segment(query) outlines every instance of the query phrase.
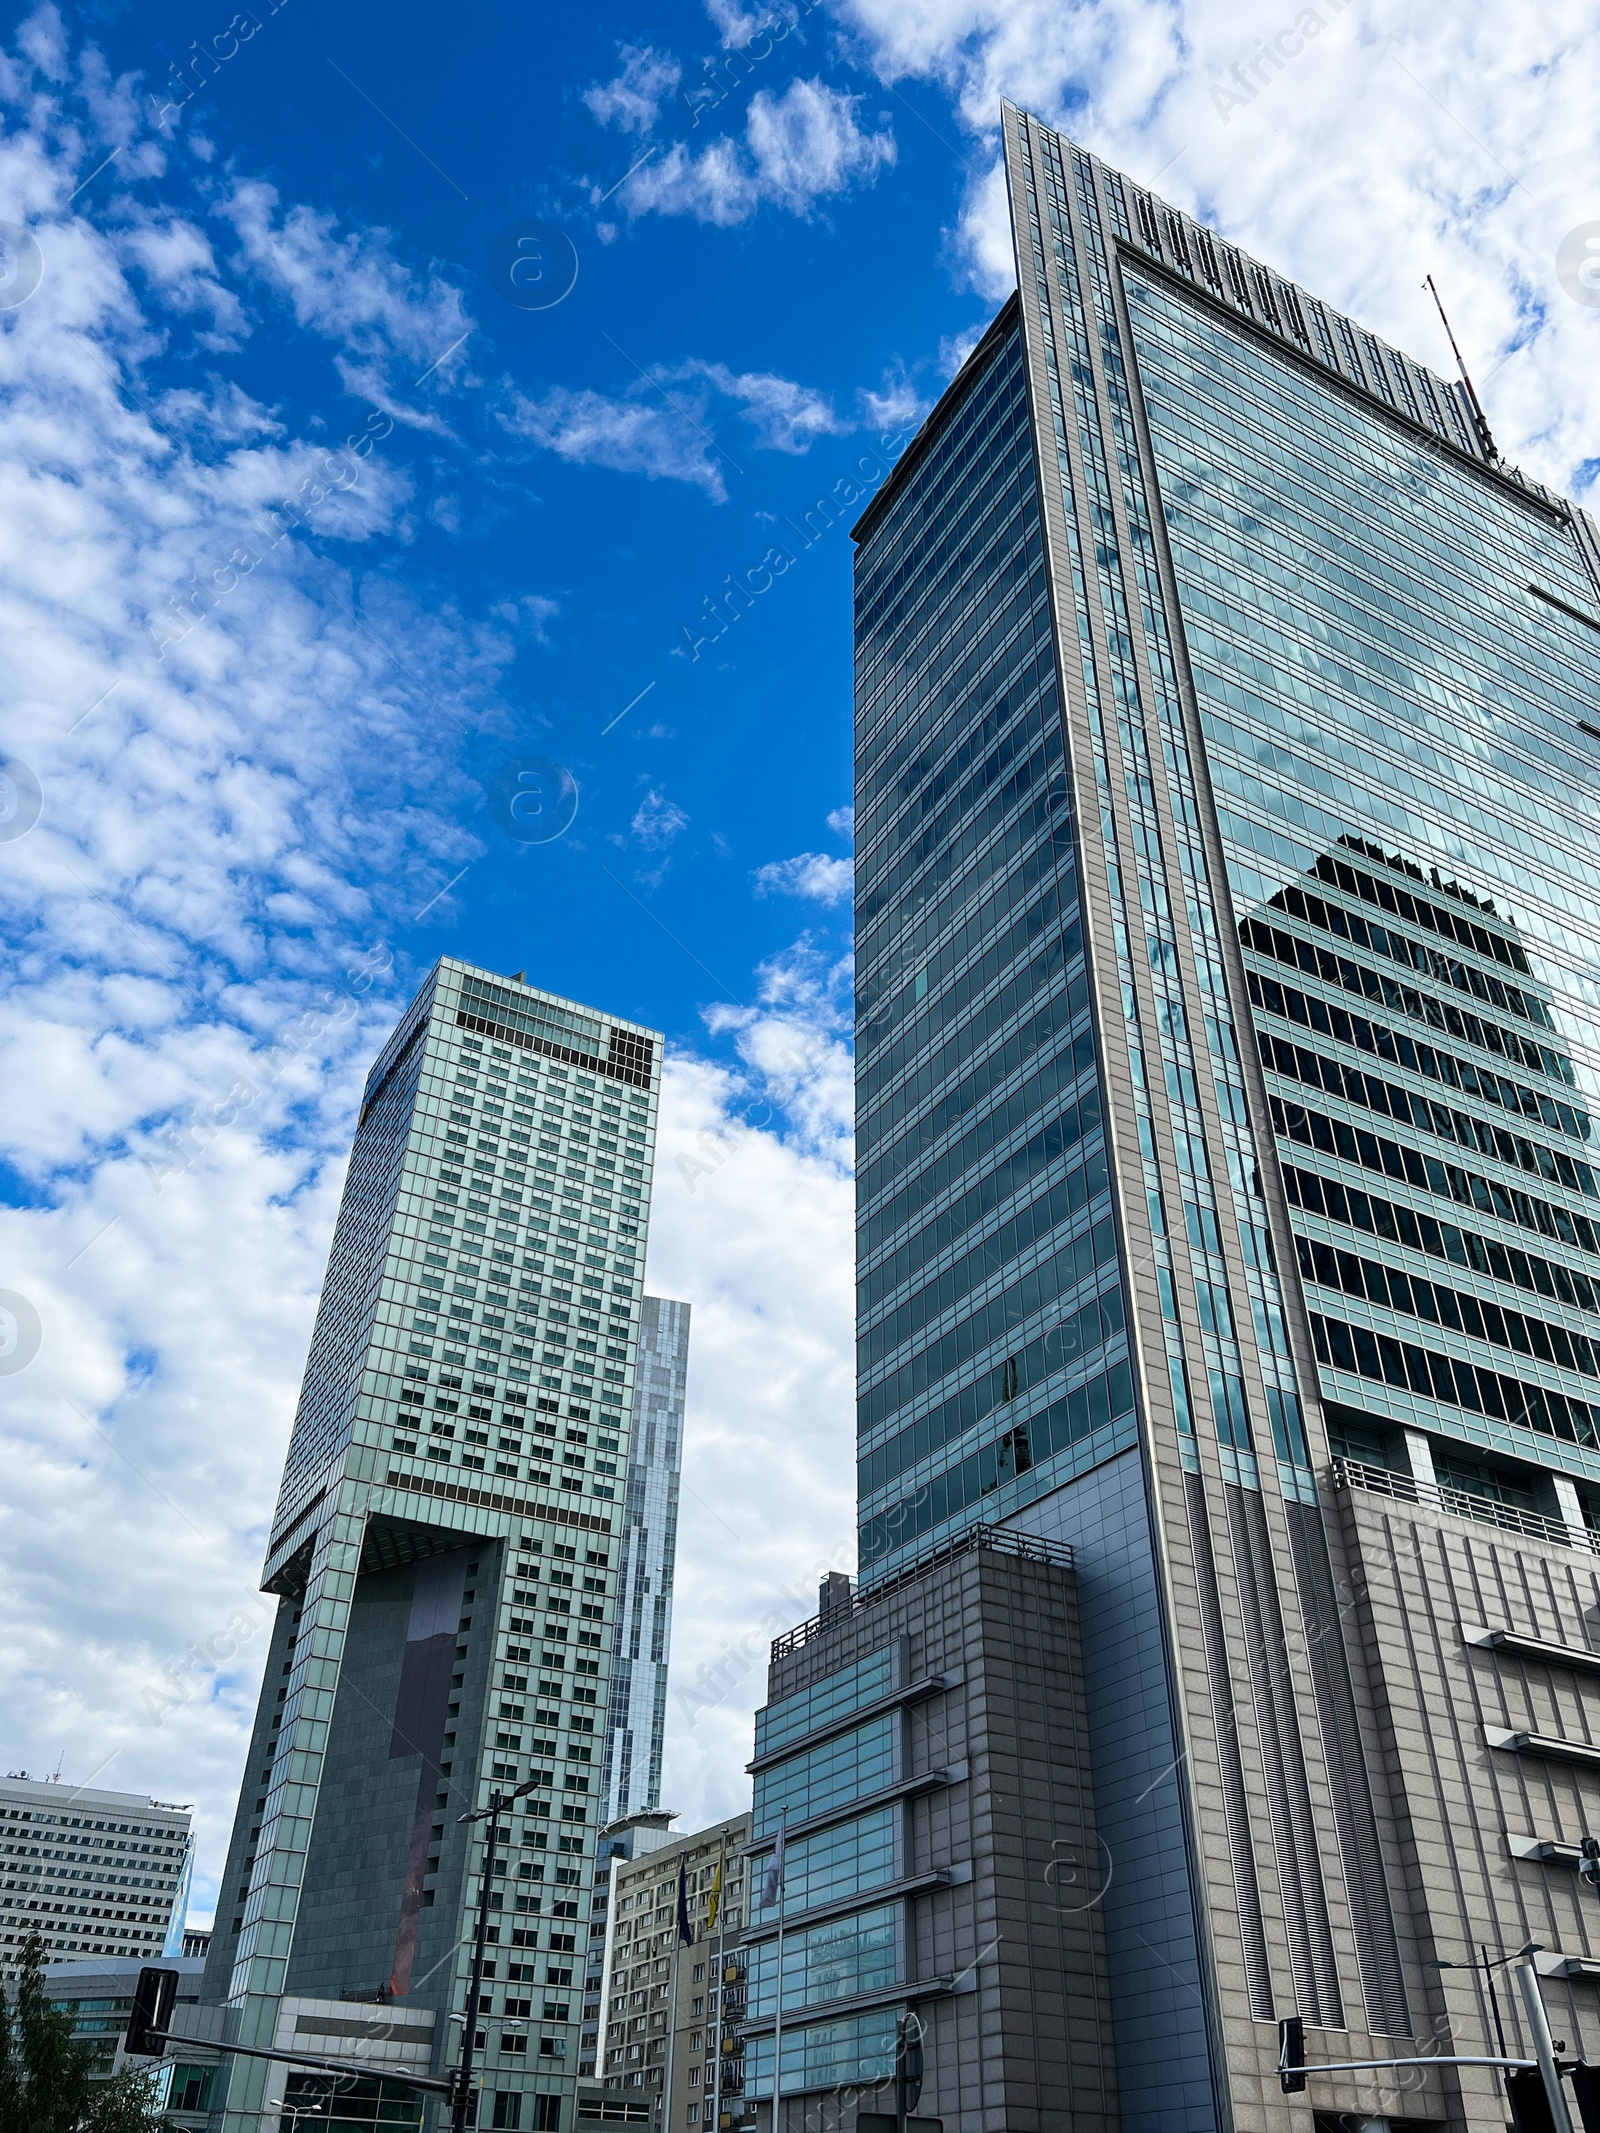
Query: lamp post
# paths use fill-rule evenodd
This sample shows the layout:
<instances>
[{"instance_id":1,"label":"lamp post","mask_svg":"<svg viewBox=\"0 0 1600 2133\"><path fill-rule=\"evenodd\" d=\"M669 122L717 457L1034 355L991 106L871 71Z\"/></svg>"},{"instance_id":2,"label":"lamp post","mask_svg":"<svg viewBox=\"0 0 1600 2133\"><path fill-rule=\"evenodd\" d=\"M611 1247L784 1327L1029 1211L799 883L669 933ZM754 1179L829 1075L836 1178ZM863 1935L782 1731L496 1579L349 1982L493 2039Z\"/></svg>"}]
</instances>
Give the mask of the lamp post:
<instances>
[{"instance_id":1,"label":"lamp post","mask_svg":"<svg viewBox=\"0 0 1600 2133\"><path fill-rule=\"evenodd\" d=\"M461 2053L451 2119L452 2133L466 2133L470 2088L486 1946L492 1877L499 1837L500 1819L510 1805L535 1789L531 1780L506 1793L494 1789L485 1808L459 1816L461 1823L487 1823L484 1861L473 1957L465 2015Z\"/></svg>"},{"instance_id":2,"label":"lamp post","mask_svg":"<svg viewBox=\"0 0 1600 2133\"><path fill-rule=\"evenodd\" d=\"M1507 2056L1505 2034L1493 1974L1495 1969L1532 1950L1534 1943L1514 1955L1503 1953L1491 1959L1486 1945L1479 1944L1478 1958L1466 1963L1456 1963L1440 1959L1436 1966L1441 1969L1469 1968L1481 1972L1484 1977L1493 2019L1498 2053L1503 2058ZM1509 2099L1509 2075L1505 2077Z\"/></svg>"},{"instance_id":3,"label":"lamp post","mask_svg":"<svg viewBox=\"0 0 1600 2133\"><path fill-rule=\"evenodd\" d=\"M1530 1940L1517 1950L1491 1956L1486 1945L1479 1944L1478 1957L1464 1964L1438 1960L1439 1969L1474 1969L1484 1976L1493 2017L1498 2049L1502 2060L1507 2056L1504 2031L1492 1973L1498 1967L1515 1965L1515 1974L1534 2043L1534 2048L1556 2133L1571 2133L1571 2125L1536 1971L1531 1959L1544 1945ZM1512 2095L1509 2070L1502 2070L1508 2101Z\"/></svg>"}]
</instances>

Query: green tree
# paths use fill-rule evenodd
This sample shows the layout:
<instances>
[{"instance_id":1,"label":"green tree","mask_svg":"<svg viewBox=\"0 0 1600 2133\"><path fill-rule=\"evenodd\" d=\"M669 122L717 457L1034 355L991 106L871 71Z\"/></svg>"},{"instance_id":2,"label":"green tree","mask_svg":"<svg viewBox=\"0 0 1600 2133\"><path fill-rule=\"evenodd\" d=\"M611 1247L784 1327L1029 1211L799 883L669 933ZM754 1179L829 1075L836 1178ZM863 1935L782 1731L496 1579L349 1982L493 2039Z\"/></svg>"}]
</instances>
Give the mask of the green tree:
<instances>
[{"instance_id":1,"label":"green tree","mask_svg":"<svg viewBox=\"0 0 1600 2133\"><path fill-rule=\"evenodd\" d=\"M74 2037L71 2016L53 2006L44 1982L44 1948L35 1932L21 1950L19 1974L13 1990L0 1996L0 2133L164 2133L171 2133L172 2121L154 2105L152 2075L128 2071L108 2081L92 2081L93 2052Z\"/></svg>"}]
</instances>

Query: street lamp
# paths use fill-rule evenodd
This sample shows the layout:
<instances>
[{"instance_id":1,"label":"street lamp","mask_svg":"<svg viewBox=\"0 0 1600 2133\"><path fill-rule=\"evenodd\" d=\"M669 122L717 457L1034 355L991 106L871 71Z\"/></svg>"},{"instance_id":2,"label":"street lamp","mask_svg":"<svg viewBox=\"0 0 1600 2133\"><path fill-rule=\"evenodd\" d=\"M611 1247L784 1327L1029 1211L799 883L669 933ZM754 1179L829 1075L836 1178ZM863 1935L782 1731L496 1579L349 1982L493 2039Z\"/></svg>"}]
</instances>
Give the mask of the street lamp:
<instances>
[{"instance_id":1,"label":"street lamp","mask_svg":"<svg viewBox=\"0 0 1600 2133\"><path fill-rule=\"evenodd\" d=\"M452 2133L466 2133L470 2088L485 1955L492 1877L499 1836L500 1818L511 1804L536 1789L531 1779L506 1794L494 1789L485 1808L459 1816L460 1823L487 1822L486 1844L473 1958L464 2023L461 2055L451 2121Z\"/></svg>"},{"instance_id":2,"label":"street lamp","mask_svg":"<svg viewBox=\"0 0 1600 2133\"><path fill-rule=\"evenodd\" d=\"M1481 1972L1486 1980L1501 2058L1507 2057L1504 2036L1492 1972L1502 1965L1517 1964L1516 1974L1553 2123L1559 2133L1570 2133L1570 2118L1561 2086L1556 2054L1562 2047L1553 2043L1532 1957L1542 1950L1543 1944L1530 1940L1517 1950L1490 1957L1487 1947L1481 1943L1477 1960L1461 1964L1438 1960L1439 1969L1470 1968ZM1509 2069L1503 2074L1508 2100L1515 2102ZM1594 1840L1586 1838L1584 1856L1586 1866ZM1595 1846L1596 1875L1600 1875L1600 1845Z\"/></svg>"},{"instance_id":3,"label":"street lamp","mask_svg":"<svg viewBox=\"0 0 1600 2133\"><path fill-rule=\"evenodd\" d=\"M1442 1970L1459 1968L1477 1970L1484 1975L1495 2028L1497 2047L1502 2058L1507 2056L1506 2042L1493 1974L1496 1968L1540 1951L1543 1944L1529 1942L1517 1951L1501 1953L1491 1958L1486 1945L1479 1944L1478 1958L1462 1964L1440 1959L1435 1966Z\"/></svg>"}]
</instances>

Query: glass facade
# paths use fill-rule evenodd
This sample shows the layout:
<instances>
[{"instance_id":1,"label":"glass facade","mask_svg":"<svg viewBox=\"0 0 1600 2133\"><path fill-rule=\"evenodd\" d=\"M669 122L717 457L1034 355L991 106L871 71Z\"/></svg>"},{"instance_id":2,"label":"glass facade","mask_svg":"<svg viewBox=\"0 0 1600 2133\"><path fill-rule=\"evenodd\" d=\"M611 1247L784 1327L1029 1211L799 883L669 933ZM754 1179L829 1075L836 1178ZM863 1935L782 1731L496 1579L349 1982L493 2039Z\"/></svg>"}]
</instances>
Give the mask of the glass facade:
<instances>
[{"instance_id":1,"label":"glass facade","mask_svg":"<svg viewBox=\"0 0 1600 2133\"><path fill-rule=\"evenodd\" d=\"M824 1726L848 1716L887 1695L894 1686L895 1654L886 1649L832 1675L807 1690L764 1707L756 1716L755 1753L758 1758L770 1755Z\"/></svg>"},{"instance_id":2,"label":"glass facade","mask_svg":"<svg viewBox=\"0 0 1600 2133\"><path fill-rule=\"evenodd\" d=\"M999 1516L1131 1437L1132 1393L1085 968L1073 826L1020 334L1013 318L985 339L883 520L861 538L857 576L858 1221L861 1562L867 1572L929 1534L975 1516Z\"/></svg>"},{"instance_id":3,"label":"glass facade","mask_svg":"<svg viewBox=\"0 0 1600 2133\"><path fill-rule=\"evenodd\" d=\"M1600 942L1600 871L1582 827L1593 789L1600 632L1573 615L1596 600L1581 550L1559 512L1503 492L1290 361L1214 321L1153 276L1127 273L1128 303L1248 985L1253 1030L1295 1220L1296 1245L1332 1434L1341 1439L1343 1411L1600 1482L1592 1349L1600 1239L1590 1111L1600 1067L1600 1014L1592 975Z\"/></svg>"},{"instance_id":4,"label":"glass facade","mask_svg":"<svg viewBox=\"0 0 1600 2133\"><path fill-rule=\"evenodd\" d=\"M241 2042L268 2040L284 1994L335 2004L352 1975L382 1979L384 1997L434 2012L437 2059L463 2001L484 1853L460 1821L497 1784L524 1787L518 1819L503 1828L491 1905L512 1982L545 1991L538 2034L516 2025L489 2033L485 2074L508 2109L525 2095L569 2125L578 2058L572 1998L605 1788L609 1667L618 1644L619 1536L628 1533L628 1469L661 1038L448 958L432 972L370 1074L262 1582L281 1599L208 1958L206 1996L240 2008ZM256 2133L265 2075L243 2060L215 2086L218 2133ZM392 2102L377 2086L351 2121L388 2123ZM667 1620L653 1612L640 1656L653 1668Z\"/></svg>"},{"instance_id":5,"label":"glass facade","mask_svg":"<svg viewBox=\"0 0 1600 2133\"><path fill-rule=\"evenodd\" d=\"M605 1818L612 1821L659 1806L670 1644L691 1306L646 1295L639 1326L633 1422L628 1463L615 1641L612 1656L604 1772Z\"/></svg>"},{"instance_id":6,"label":"glass facade","mask_svg":"<svg viewBox=\"0 0 1600 2133\"><path fill-rule=\"evenodd\" d=\"M872 1891L896 1879L896 1811L884 1808L786 1845L784 1903L787 1912L798 1912ZM767 1925L777 1917L778 1905L761 1903L766 1860L760 1860L754 1885L753 1922Z\"/></svg>"},{"instance_id":7,"label":"glass facade","mask_svg":"<svg viewBox=\"0 0 1600 2133\"><path fill-rule=\"evenodd\" d=\"M892 1785L897 1775L898 1722L894 1714L884 1714L863 1726L791 1756L773 1768L755 1774L754 1832L757 1837L773 1835L786 1815L788 1823L797 1826Z\"/></svg>"},{"instance_id":8,"label":"glass facade","mask_svg":"<svg viewBox=\"0 0 1600 2133\"><path fill-rule=\"evenodd\" d=\"M867 2087L891 2080L894 2072L895 2012L876 2011L843 2019L813 2023L801 2028L785 2029L782 2040L782 2077L784 2094L833 2090L852 2085ZM771 2098L773 2087L774 2041L770 2034L749 2040L746 2059L745 2096Z\"/></svg>"},{"instance_id":9,"label":"glass facade","mask_svg":"<svg viewBox=\"0 0 1600 2133\"><path fill-rule=\"evenodd\" d=\"M786 1933L782 1953L784 2010L798 2009L880 1990L899 1981L904 1973L900 1947L900 1909L895 1904L859 1911L846 1918ZM778 1942L775 1938L757 1943L751 1952L749 1970L750 2015L755 2018L772 2015L776 2000Z\"/></svg>"},{"instance_id":10,"label":"glass facade","mask_svg":"<svg viewBox=\"0 0 1600 2133\"><path fill-rule=\"evenodd\" d=\"M1369 1487L1585 1551L1600 1520L1600 1176L1590 1144L1600 1049L1600 870L1591 831L1600 733L1600 541L1584 516L1498 460L1470 397L1023 114L1006 109L1006 168L1020 285L857 528L858 1422L861 1575L869 1587L978 1520L1072 1539L1090 1634L1121 1637L1118 1653L1084 1652L1100 1830L1118 1832L1119 1876L1103 1903L1123 2126L1211 2129L1271 2091L1275 2019L1294 2011L1360 2056L1419 2031L1433 1983L1407 1966L1400 1867L1385 1832L1405 1820L1367 1716L1388 1630L1352 1635L1338 1489ZM1151 1950L1178 1984L1170 2006L1151 1993ZM1542 1813L1514 1802L1484 1809L1499 1829Z\"/></svg>"}]
</instances>

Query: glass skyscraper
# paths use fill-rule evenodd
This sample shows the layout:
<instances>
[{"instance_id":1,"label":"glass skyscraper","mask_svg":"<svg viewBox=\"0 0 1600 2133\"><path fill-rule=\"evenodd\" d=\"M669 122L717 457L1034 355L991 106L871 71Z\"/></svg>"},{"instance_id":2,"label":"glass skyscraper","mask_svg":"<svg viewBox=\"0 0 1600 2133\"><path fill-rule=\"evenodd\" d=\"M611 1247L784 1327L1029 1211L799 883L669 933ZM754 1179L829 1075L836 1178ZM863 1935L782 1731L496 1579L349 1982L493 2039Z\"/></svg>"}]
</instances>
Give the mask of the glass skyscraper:
<instances>
[{"instance_id":1,"label":"glass skyscraper","mask_svg":"<svg viewBox=\"0 0 1600 2133\"><path fill-rule=\"evenodd\" d=\"M1470 1950L1538 1941L1556 2033L1600 2055L1600 1910L1573 1871L1580 1838L1600 1831L1600 1209L1590 1107L1600 1073L1600 541L1585 515L1502 461L1472 397L1019 111L1006 109L1004 151L1020 283L856 528L860 1554L869 1590L978 1522L1071 1545L1076 1567L1119 2125L1154 2131L1311 2123L1312 2109L1455 2126L1505 2119L1489 2070L1320 2078L1291 2106L1276 2082L1277 2020L1302 2015L1315 2061L1495 2050Z\"/></svg>"},{"instance_id":2,"label":"glass skyscraper","mask_svg":"<svg viewBox=\"0 0 1600 2133\"><path fill-rule=\"evenodd\" d=\"M689 1304L645 1295L640 1318L601 1785L601 1826L606 1838L596 1858L580 2048L580 2076L593 2076L600 2061L605 1937L610 1885L610 1857L632 1856L643 1820L660 1808L690 1321Z\"/></svg>"},{"instance_id":3,"label":"glass skyscraper","mask_svg":"<svg viewBox=\"0 0 1600 2133\"><path fill-rule=\"evenodd\" d=\"M484 1863L481 1830L459 1822L497 1786L533 1785L508 1822L490 1895L490 1975L481 2024L480 2126L571 2133L624 1508L661 1044L656 1033L447 958L433 970L370 1073L262 1578L280 1602L207 1964L205 1999L222 2005L226 2042L294 2048L361 2068L351 2082L234 2058L212 2123L230 2133L289 2127L321 2105L320 2124L423 2125L426 2106L383 2071L446 2072L455 2062Z\"/></svg>"},{"instance_id":4,"label":"glass skyscraper","mask_svg":"<svg viewBox=\"0 0 1600 2133\"><path fill-rule=\"evenodd\" d=\"M602 1807L607 1822L659 1808L687 1375L690 1305L646 1295L643 1302L638 1334L634 1405L622 1530L616 1629L611 1672Z\"/></svg>"}]
</instances>

